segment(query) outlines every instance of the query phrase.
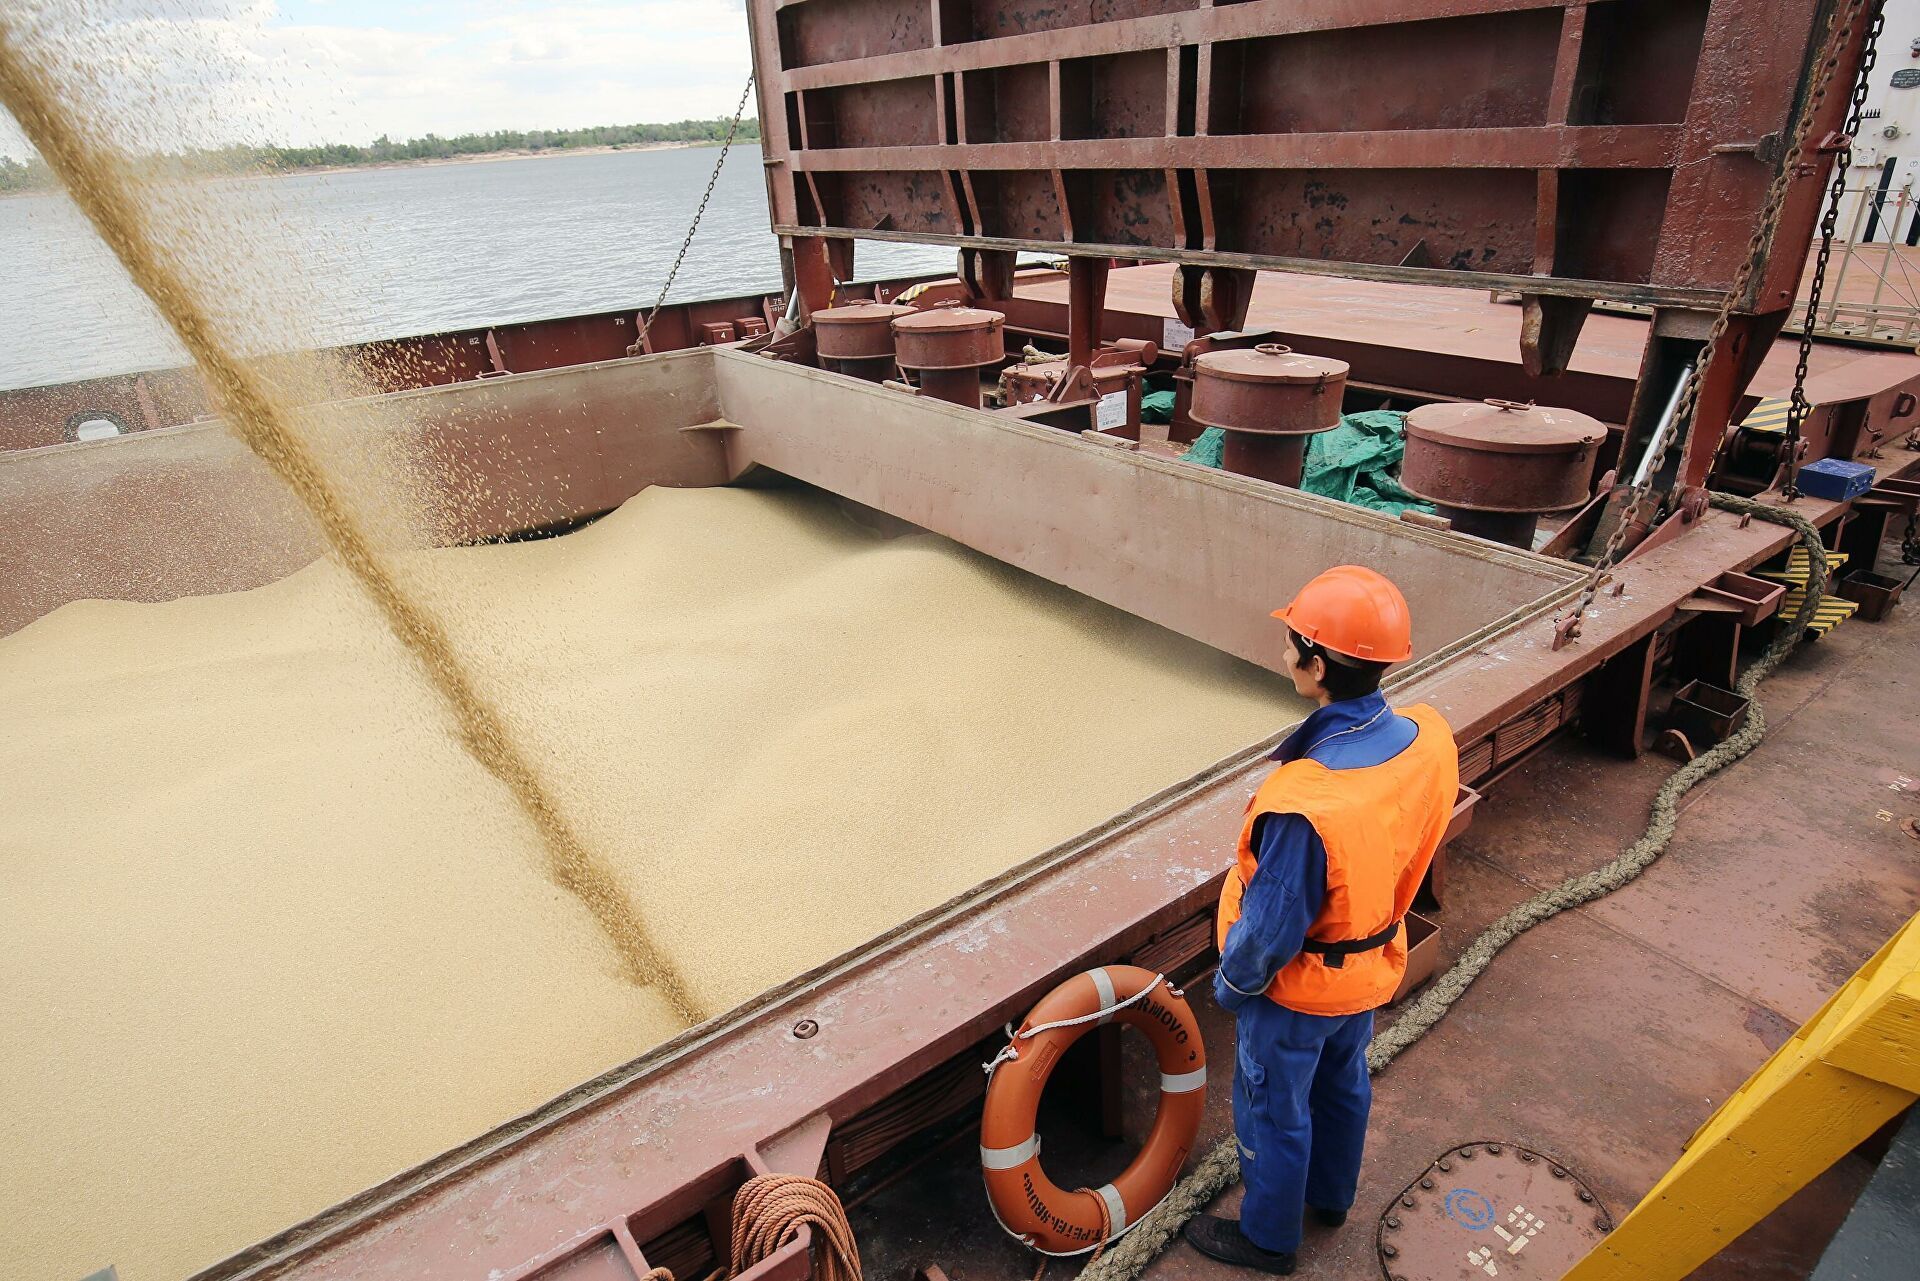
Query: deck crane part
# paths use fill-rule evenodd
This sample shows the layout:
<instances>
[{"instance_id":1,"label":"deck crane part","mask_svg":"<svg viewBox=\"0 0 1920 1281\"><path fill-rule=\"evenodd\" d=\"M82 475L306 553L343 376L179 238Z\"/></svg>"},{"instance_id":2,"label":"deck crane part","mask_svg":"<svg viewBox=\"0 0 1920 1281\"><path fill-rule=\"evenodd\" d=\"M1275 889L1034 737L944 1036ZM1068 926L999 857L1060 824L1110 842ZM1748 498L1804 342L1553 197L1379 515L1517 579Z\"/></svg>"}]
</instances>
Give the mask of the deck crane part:
<instances>
[{"instance_id":1,"label":"deck crane part","mask_svg":"<svg viewBox=\"0 0 1920 1281\"><path fill-rule=\"evenodd\" d=\"M1744 729L1674 771L1655 795L1645 832L1616 859L1590 872L1574 876L1520 904L1481 933L1454 964L1386 1029L1376 1034L1368 1052L1369 1070L1376 1074L1435 1026L1504 948L1522 934L1562 912L1602 898L1634 880L1660 857L1674 836L1680 799L1700 782L1749 754L1765 736L1766 722L1760 702L1754 700ZM1231 1135L1205 1154L1195 1168L1135 1230L1079 1274L1079 1281L1133 1281L1188 1220L1240 1177L1237 1139ZM1781 628L1767 650L1744 671L1735 686L1748 699L1802 639L1821 605L1829 562L1818 530L1801 514L1744 497L1714 493L1710 501L1715 508L1792 527L1810 559L1810 587L1791 623Z\"/></svg>"},{"instance_id":2,"label":"deck crane part","mask_svg":"<svg viewBox=\"0 0 1920 1281\"><path fill-rule=\"evenodd\" d=\"M1881 24L1881 0L1850 0L1834 10L1813 81L1793 132L1791 144L1777 169L1745 259L1718 312L1674 409L1648 446L1648 458L1658 463L1677 438L1684 444L1693 432L1697 398L1727 333L1737 301L1748 295L1755 279L1770 259L1775 235L1809 143L1811 130L1857 24L1865 17L1869 25L1861 66L1855 78L1854 99L1858 104L1875 58L1875 45ZM1659 467L1654 465L1640 468L1642 479L1634 485L1574 607L1554 624L1561 644L1578 636L1583 617L1607 574L1625 553L1631 532L1651 515L1648 500L1658 486ZM1794 395L1804 404L1805 350L1797 368ZM1789 453L1797 442L1789 439ZM1678 437L1684 423L1686 435Z\"/></svg>"},{"instance_id":3,"label":"deck crane part","mask_svg":"<svg viewBox=\"0 0 1920 1281\"><path fill-rule=\"evenodd\" d=\"M1877 40L1884 26L1883 0L1874 0L1873 11L1846 123L1836 139L1833 172L1826 205L1819 228L1819 250L1807 291L1805 319L1800 336L1782 459L1784 478L1781 489L1789 501L1798 496L1797 477L1803 424L1811 409L1805 391L1817 320L1838 223L1840 205L1853 161L1853 142L1862 120L1869 88L1869 77L1877 59Z\"/></svg>"}]
</instances>

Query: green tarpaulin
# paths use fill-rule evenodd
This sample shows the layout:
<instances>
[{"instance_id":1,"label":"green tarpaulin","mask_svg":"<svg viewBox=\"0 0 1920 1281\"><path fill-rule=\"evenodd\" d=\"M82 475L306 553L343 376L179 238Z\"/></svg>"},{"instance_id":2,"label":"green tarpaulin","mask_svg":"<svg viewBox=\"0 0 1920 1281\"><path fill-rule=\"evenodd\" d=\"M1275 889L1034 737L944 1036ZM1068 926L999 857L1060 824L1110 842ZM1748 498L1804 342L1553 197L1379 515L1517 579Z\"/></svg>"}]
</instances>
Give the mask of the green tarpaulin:
<instances>
[{"instance_id":1,"label":"green tarpaulin","mask_svg":"<svg viewBox=\"0 0 1920 1281\"><path fill-rule=\"evenodd\" d=\"M1141 422L1149 424L1162 424L1171 422L1175 403L1175 392L1171 390L1146 392L1141 399Z\"/></svg>"},{"instance_id":2,"label":"green tarpaulin","mask_svg":"<svg viewBox=\"0 0 1920 1281\"><path fill-rule=\"evenodd\" d=\"M1433 507L1416 498L1398 484L1397 474L1404 451L1404 413L1384 410L1345 415L1338 427L1310 438L1301 487L1308 492L1392 515L1410 509L1431 514ZM1207 429L1183 455L1183 460L1219 468L1225 436L1219 429Z\"/></svg>"}]
</instances>

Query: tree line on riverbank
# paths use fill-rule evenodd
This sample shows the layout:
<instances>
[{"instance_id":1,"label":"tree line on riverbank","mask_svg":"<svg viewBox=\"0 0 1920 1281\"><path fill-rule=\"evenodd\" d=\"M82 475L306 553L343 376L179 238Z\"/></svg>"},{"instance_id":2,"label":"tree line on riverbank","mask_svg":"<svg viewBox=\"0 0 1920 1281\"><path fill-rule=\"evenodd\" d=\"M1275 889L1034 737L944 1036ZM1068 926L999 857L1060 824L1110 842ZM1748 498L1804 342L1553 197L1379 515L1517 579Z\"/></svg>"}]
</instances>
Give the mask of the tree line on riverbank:
<instances>
[{"instance_id":1,"label":"tree line on riverbank","mask_svg":"<svg viewBox=\"0 0 1920 1281\"><path fill-rule=\"evenodd\" d=\"M716 119L566 129L469 133L446 138L433 134L397 142L384 135L367 145L329 144L308 147L238 146L150 158L156 168L204 172L292 172L321 168L344 168L515 152L545 152L672 143L718 143L725 138L730 120ZM47 190L57 185L52 173L37 156L20 161L0 155L0 194ZM748 142L759 140L758 120L748 118L741 120L737 138Z\"/></svg>"}]
</instances>

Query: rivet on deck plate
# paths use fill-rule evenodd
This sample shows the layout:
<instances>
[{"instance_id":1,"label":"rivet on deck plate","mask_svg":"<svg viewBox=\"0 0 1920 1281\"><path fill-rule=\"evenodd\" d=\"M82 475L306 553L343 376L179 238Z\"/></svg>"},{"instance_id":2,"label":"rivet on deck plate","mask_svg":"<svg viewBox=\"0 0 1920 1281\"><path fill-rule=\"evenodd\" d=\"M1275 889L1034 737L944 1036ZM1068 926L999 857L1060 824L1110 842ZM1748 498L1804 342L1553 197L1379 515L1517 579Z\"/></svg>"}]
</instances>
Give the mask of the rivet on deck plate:
<instances>
[{"instance_id":1,"label":"rivet on deck plate","mask_svg":"<svg viewBox=\"0 0 1920 1281\"><path fill-rule=\"evenodd\" d=\"M1521 1152L1520 1157L1521 1161L1527 1163L1532 1163L1536 1158L1534 1154L1526 1152Z\"/></svg>"},{"instance_id":2,"label":"rivet on deck plate","mask_svg":"<svg viewBox=\"0 0 1920 1281\"><path fill-rule=\"evenodd\" d=\"M1444 1159L1436 1162L1436 1167L1443 1172L1449 1172L1452 1167L1450 1162Z\"/></svg>"},{"instance_id":3,"label":"rivet on deck plate","mask_svg":"<svg viewBox=\"0 0 1920 1281\"><path fill-rule=\"evenodd\" d=\"M1613 1227L1611 1220L1604 1214L1597 1217L1595 1221L1595 1225L1597 1229L1603 1232L1610 1232Z\"/></svg>"},{"instance_id":4,"label":"rivet on deck plate","mask_svg":"<svg viewBox=\"0 0 1920 1281\"><path fill-rule=\"evenodd\" d=\"M1566 1170L1556 1166L1551 1168L1552 1177L1556 1179L1564 1179L1568 1177Z\"/></svg>"},{"instance_id":5,"label":"rivet on deck plate","mask_svg":"<svg viewBox=\"0 0 1920 1281\"><path fill-rule=\"evenodd\" d=\"M1409 1195L1402 1197L1400 1202L1403 1207L1412 1208L1415 1204L1415 1200Z\"/></svg>"},{"instance_id":6,"label":"rivet on deck plate","mask_svg":"<svg viewBox=\"0 0 1920 1281\"><path fill-rule=\"evenodd\" d=\"M1390 1258L1397 1257L1397 1248L1389 1244L1384 1244L1380 1247L1380 1251L1383 1257Z\"/></svg>"},{"instance_id":7,"label":"rivet on deck plate","mask_svg":"<svg viewBox=\"0 0 1920 1281\"><path fill-rule=\"evenodd\" d=\"M1459 1150L1458 1155L1464 1159L1472 1159L1476 1154L1476 1150L1472 1147L1465 1147Z\"/></svg>"},{"instance_id":8,"label":"rivet on deck plate","mask_svg":"<svg viewBox=\"0 0 1920 1281\"><path fill-rule=\"evenodd\" d=\"M1385 1220L1386 1227L1390 1229L1398 1229L1401 1225L1400 1219L1396 1216L1389 1215Z\"/></svg>"},{"instance_id":9,"label":"rivet on deck plate","mask_svg":"<svg viewBox=\"0 0 1920 1281\"><path fill-rule=\"evenodd\" d=\"M799 1020L792 1028L792 1035L797 1039L803 1040L813 1037L820 1030L818 1022L810 1018Z\"/></svg>"},{"instance_id":10,"label":"rivet on deck plate","mask_svg":"<svg viewBox=\"0 0 1920 1281\"><path fill-rule=\"evenodd\" d=\"M1424 1190L1430 1190L1435 1186L1432 1178L1428 1177L1423 1177L1420 1181L1419 1186Z\"/></svg>"},{"instance_id":11,"label":"rivet on deck plate","mask_svg":"<svg viewBox=\"0 0 1920 1281\"><path fill-rule=\"evenodd\" d=\"M1584 1189L1581 1189L1578 1193L1578 1197L1582 1202L1591 1203L1594 1199L1592 1194Z\"/></svg>"},{"instance_id":12,"label":"rivet on deck plate","mask_svg":"<svg viewBox=\"0 0 1920 1281\"><path fill-rule=\"evenodd\" d=\"M1487 1151L1493 1155L1500 1155L1502 1151L1502 1147L1497 1144L1488 1144Z\"/></svg>"}]
</instances>

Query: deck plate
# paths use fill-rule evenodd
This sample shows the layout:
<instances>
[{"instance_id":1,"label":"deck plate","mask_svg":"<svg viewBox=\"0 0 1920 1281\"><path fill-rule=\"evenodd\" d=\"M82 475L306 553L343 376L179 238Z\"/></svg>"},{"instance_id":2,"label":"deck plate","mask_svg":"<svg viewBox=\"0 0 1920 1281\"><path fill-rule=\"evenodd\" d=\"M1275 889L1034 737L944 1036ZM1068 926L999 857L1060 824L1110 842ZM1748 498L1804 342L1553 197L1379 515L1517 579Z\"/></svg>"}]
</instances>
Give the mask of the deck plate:
<instances>
[{"instance_id":1,"label":"deck plate","mask_svg":"<svg viewBox=\"0 0 1920 1281\"><path fill-rule=\"evenodd\" d=\"M1542 1154L1511 1143L1484 1142L1462 1145L1442 1154L1405 1188L1381 1216L1377 1240L1383 1274L1392 1281L1470 1281L1489 1277L1558 1279L1612 1229L1612 1219L1591 1188L1565 1166Z\"/></svg>"}]
</instances>

